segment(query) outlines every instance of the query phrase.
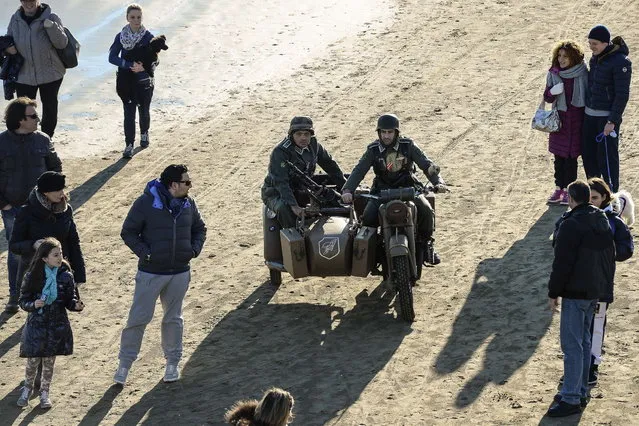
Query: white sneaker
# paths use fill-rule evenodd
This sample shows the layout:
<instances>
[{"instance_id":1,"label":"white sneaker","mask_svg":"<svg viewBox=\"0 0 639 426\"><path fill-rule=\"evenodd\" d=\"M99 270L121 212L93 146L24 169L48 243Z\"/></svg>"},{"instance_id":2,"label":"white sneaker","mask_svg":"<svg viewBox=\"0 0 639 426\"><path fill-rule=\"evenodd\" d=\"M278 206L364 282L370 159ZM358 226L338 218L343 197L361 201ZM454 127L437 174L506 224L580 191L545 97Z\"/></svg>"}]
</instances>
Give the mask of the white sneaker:
<instances>
[{"instance_id":1,"label":"white sneaker","mask_svg":"<svg viewBox=\"0 0 639 426\"><path fill-rule=\"evenodd\" d=\"M166 365L165 374L163 380L165 383L169 383L178 381L180 376L179 371L177 365L173 364L168 364Z\"/></svg>"},{"instance_id":2,"label":"white sneaker","mask_svg":"<svg viewBox=\"0 0 639 426\"><path fill-rule=\"evenodd\" d=\"M49 392L47 391L41 391L40 394L40 407L44 409L50 408L52 407L52 403L49 397Z\"/></svg>"},{"instance_id":3,"label":"white sneaker","mask_svg":"<svg viewBox=\"0 0 639 426\"><path fill-rule=\"evenodd\" d=\"M29 399L31 395L31 389L25 386L22 389L21 395L17 401L17 405L20 407L27 407L29 404Z\"/></svg>"},{"instance_id":4,"label":"white sneaker","mask_svg":"<svg viewBox=\"0 0 639 426\"><path fill-rule=\"evenodd\" d=\"M117 370L114 376L114 380L116 384L124 385L126 381L129 372L129 368L122 367L120 366Z\"/></svg>"}]
</instances>

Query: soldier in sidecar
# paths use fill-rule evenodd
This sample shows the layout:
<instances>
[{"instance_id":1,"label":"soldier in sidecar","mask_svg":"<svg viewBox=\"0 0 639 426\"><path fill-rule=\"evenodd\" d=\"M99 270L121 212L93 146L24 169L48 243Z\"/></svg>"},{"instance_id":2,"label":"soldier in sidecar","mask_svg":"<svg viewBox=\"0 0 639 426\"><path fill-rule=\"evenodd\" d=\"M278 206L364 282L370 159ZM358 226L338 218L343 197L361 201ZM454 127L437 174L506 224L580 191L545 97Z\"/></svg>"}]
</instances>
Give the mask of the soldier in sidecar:
<instances>
[{"instance_id":1,"label":"soldier in sidecar","mask_svg":"<svg viewBox=\"0 0 639 426\"><path fill-rule=\"evenodd\" d=\"M317 164L328 174L333 184L340 188L344 184L345 179L342 171L337 163L323 146L316 139L312 121L310 117L302 116L296 116L291 121L287 137L276 146L271 155L267 174L261 192L262 200L267 208L276 215L278 221L282 228L294 227L296 222L308 200L306 185L300 177L296 175L289 164L293 165L303 172L307 177L313 177Z\"/></svg>"},{"instance_id":2,"label":"soldier in sidecar","mask_svg":"<svg viewBox=\"0 0 639 426\"><path fill-rule=\"evenodd\" d=\"M383 190L414 187L421 193L414 201L417 211L417 250L416 257L432 265L440 263L440 258L434 248L435 213L433 207L426 197L428 191L415 175L416 170L415 164L423 171L431 183L435 192L447 192L448 190L441 176L439 167L425 155L421 149L409 138L400 136L400 123L398 117L393 114L384 114L378 118L376 130L379 138L368 145L367 149L350 175L342 190L342 198L345 203L351 203L353 199L353 193L370 168L374 170L375 176L371 190L371 194L378 194ZM375 227L379 225L379 208L382 200L370 198L363 213L362 221L364 226Z\"/></svg>"}]
</instances>

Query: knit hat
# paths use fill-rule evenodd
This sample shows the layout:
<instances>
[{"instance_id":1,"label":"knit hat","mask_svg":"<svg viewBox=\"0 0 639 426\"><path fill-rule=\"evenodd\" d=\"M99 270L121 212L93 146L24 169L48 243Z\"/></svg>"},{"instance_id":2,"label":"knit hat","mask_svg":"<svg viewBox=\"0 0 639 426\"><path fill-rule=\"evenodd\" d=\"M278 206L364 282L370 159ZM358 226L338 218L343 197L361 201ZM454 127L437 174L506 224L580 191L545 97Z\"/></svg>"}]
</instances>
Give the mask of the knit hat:
<instances>
[{"instance_id":1,"label":"knit hat","mask_svg":"<svg viewBox=\"0 0 639 426\"><path fill-rule=\"evenodd\" d=\"M65 175L54 171L47 171L40 176L37 181L37 188L39 192L43 193L59 191L65 188Z\"/></svg>"},{"instance_id":2,"label":"knit hat","mask_svg":"<svg viewBox=\"0 0 639 426\"><path fill-rule=\"evenodd\" d=\"M610 43L611 34L607 27L603 25L597 25L591 29L589 33L587 38L597 40L606 43Z\"/></svg>"}]
</instances>

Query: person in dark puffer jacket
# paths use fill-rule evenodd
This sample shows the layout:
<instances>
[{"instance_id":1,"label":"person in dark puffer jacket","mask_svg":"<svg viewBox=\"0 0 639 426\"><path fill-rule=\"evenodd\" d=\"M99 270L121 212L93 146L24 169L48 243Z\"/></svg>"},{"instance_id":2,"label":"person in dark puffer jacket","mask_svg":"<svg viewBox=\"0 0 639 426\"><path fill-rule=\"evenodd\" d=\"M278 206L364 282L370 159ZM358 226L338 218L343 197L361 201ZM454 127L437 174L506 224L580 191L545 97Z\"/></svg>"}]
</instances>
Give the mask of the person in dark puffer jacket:
<instances>
[{"instance_id":1,"label":"person in dark puffer jacket","mask_svg":"<svg viewBox=\"0 0 639 426\"><path fill-rule=\"evenodd\" d=\"M60 160L49 137L45 134L37 130L39 118L37 112L37 102L23 96L10 102L6 108L4 117L7 129L0 134L0 205L7 241L10 240L16 216L20 206L26 202L30 193L41 174L47 171L62 172ZM14 313L18 311L19 282L23 274L19 256L9 252L7 256L7 262L9 289L9 300L5 307L5 312Z\"/></svg>"},{"instance_id":2,"label":"person in dark puffer jacket","mask_svg":"<svg viewBox=\"0 0 639 426\"><path fill-rule=\"evenodd\" d=\"M200 255L206 236L206 228L195 202L188 194L192 184L185 165L170 165L162 173L159 180L148 182L143 194L133 204L123 224L121 236L127 246L135 253L139 260L133 301L126 326L122 332L119 358L120 362L114 378L115 382L124 385L129 371L139 352L146 325L151 321L157 299L161 299L164 312L162 324L162 346L166 360L165 383L179 380L178 364L182 356L183 321L182 306L190 280L190 260Z\"/></svg>"},{"instance_id":3,"label":"person in dark puffer jacket","mask_svg":"<svg viewBox=\"0 0 639 426\"><path fill-rule=\"evenodd\" d=\"M292 412L294 404L294 397L288 392L279 388L270 388L264 395L261 401L253 400L244 400L236 402L225 415L225 420L228 424L236 426L284 426L292 422L293 416Z\"/></svg>"},{"instance_id":4,"label":"person in dark puffer jacket","mask_svg":"<svg viewBox=\"0 0 639 426\"><path fill-rule=\"evenodd\" d=\"M56 356L73 354L73 336L70 323L66 311L83 311L84 305L80 300L69 264L63 259L60 243L53 238L47 238L40 244L23 282L19 303L21 308L29 313L22 334L20 349L20 357L28 358L27 361L24 386L17 402L19 406L27 406L34 384L37 368L42 362L42 378L40 388L40 404L42 408L50 408L49 390Z\"/></svg>"},{"instance_id":5,"label":"person in dark puffer jacket","mask_svg":"<svg viewBox=\"0 0 639 426\"><path fill-rule=\"evenodd\" d=\"M553 312L559 304L558 300L561 296L560 342L564 357L564 379L561 389L547 415L551 417L561 417L579 413L587 403L588 394L587 383L590 369L591 355L591 326L597 302L614 279L615 255L613 238L607 218L601 210L590 204L590 189L587 183L579 179L568 186L570 211L563 215L558 222L553 240L554 256L548 287L549 306Z\"/></svg>"},{"instance_id":6,"label":"person in dark puffer jacket","mask_svg":"<svg viewBox=\"0 0 639 426\"><path fill-rule=\"evenodd\" d=\"M65 186L65 175L51 171L42 174L38 180L37 187L33 189L26 204L22 206L18 212L9 244L9 249L14 253L21 256L22 264L28 265L38 246L44 238L53 237L61 242L64 256L70 263L73 269L76 284L86 283L85 263L80 244L79 236L73 217L73 208L68 204L64 190Z\"/></svg>"},{"instance_id":7,"label":"person in dark puffer jacket","mask_svg":"<svg viewBox=\"0 0 639 426\"><path fill-rule=\"evenodd\" d=\"M628 57L629 50L623 39L618 36L611 40L610 30L602 25L598 25L591 30L588 36L588 42L593 54L589 64L590 68L589 73L583 133L582 156L586 177L602 177L608 184L613 192L617 192L619 188L619 162L618 145L622 116L629 98L632 69L632 64Z\"/></svg>"}]
</instances>

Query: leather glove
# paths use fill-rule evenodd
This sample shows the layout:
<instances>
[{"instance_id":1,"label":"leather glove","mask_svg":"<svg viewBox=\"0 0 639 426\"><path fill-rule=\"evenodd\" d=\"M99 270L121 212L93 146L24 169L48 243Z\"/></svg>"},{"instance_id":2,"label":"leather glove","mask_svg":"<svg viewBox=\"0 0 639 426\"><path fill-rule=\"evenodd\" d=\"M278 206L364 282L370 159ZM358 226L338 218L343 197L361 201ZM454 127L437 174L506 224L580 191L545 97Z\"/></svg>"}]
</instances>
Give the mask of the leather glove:
<instances>
[{"instance_id":1,"label":"leather glove","mask_svg":"<svg viewBox=\"0 0 639 426\"><path fill-rule=\"evenodd\" d=\"M450 192L450 191L446 185L444 184L436 184L433 189L435 193L443 193Z\"/></svg>"},{"instance_id":2,"label":"leather glove","mask_svg":"<svg viewBox=\"0 0 639 426\"><path fill-rule=\"evenodd\" d=\"M345 192L341 195L342 201L346 204L351 204L353 200L353 197L351 193L349 192Z\"/></svg>"},{"instance_id":3,"label":"leather glove","mask_svg":"<svg viewBox=\"0 0 639 426\"><path fill-rule=\"evenodd\" d=\"M557 83L557 84L553 86L550 90L550 94L553 95L558 95L564 92L564 83Z\"/></svg>"}]
</instances>

